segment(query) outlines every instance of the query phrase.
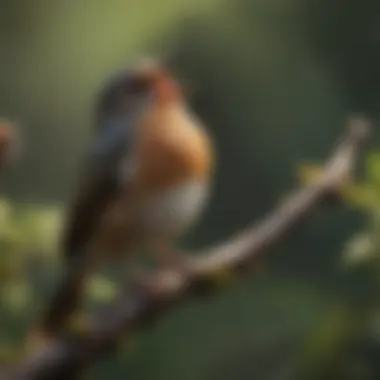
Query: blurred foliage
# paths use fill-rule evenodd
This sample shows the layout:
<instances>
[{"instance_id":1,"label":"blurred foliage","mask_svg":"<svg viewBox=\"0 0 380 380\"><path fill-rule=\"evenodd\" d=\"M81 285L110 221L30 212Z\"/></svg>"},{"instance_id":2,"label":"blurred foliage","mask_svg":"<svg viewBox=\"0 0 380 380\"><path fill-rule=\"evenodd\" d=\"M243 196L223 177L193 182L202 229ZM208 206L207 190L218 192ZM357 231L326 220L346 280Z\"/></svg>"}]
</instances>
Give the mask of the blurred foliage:
<instances>
[{"instance_id":1,"label":"blurred foliage","mask_svg":"<svg viewBox=\"0 0 380 380\"><path fill-rule=\"evenodd\" d=\"M7 346L12 339L21 339L27 323L44 300L41 296L46 285L45 280L51 280L53 275L58 273L57 246L57 238L59 233L61 213L58 207L50 207L34 204L16 204L3 197L0 201L0 245L1 249L0 264L0 310L1 318L0 343L1 347Z\"/></svg>"},{"instance_id":2,"label":"blurred foliage","mask_svg":"<svg viewBox=\"0 0 380 380\"><path fill-rule=\"evenodd\" d=\"M380 164L380 154L374 152L367 156L363 180L348 184L344 196L349 206L357 208L367 216L366 228L353 235L346 244L342 256L341 276L354 278L356 285L359 279L366 278L362 290L354 296L341 294L325 297L316 294L303 296L300 289L295 293L290 284L277 289L273 278L266 278L265 274L254 281L245 280L240 284L232 283L220 294L207 300L207 304L194 304L180 308L169 320L165 319L150 331L142 334L147 344L146 351L162 343L160 336L168 334L168 329L177 329L180 336L185 325L194 326L193 334L208 342L202 351L213 353L202 360L201 366L189 363L198 338L186 335L186 346L194 348L187 351L181 350L178 359L184 354L187 365L192 369L188 378L194 378L196 368L206 375L208 379L256 378L263 379L298 380L330 378L346 380L350 379L375 380L379 369L377 356L380 352L380 306L377 295L380 289L380 221L379 216L380 182L377 175L377 169ZM20 331L20 324L24 325L24 333L36 317L48 295L46 290L54 287L59 276L58 240L64 215L60 206L50 206L35 204L17 204L3 197L0 201L0 245L2 249L0 282L1 288L0 309L2 314L0 349L3 358L7 357L11 348L21 344L23 335ZM117 293L117 285L113 280L99 274L90 279L88 295L94 303L109 301ZM119 359L133 361L128 367L132 368L140 363L137 348L128 346L127 350L120 351ZM318 165L301 165L301 178L309 182L312 177L308 172L319 173ZM230 317L226 317L224 303L235 292L230 301ZM240 332L238 326L245 326L252 322L251 331L247 336L246 326ZM210 328L196 320L200 319L212 321ZM255 313L247 305L247 298L255 304ZM155 360L165 362L166 356L162 354ZM276 311L268 313L270 303ZM113 363L113 371L122 370ZM287 315L293 309L292 305L298 310ZM265 300L257 294L266 294ZM173 361L171 352L167 360ZM170 336L175 337L175 332L171 331ZM84 322L77 319L77 325ZM145 373L141 368L137 372ZM233 334L227 333L232 328Z\"/></svg>"},{"instance_id":3,"label":"blurred foliage","mask_svg":"<svg viewBox=\"0 0 380 380\"><path fill-rule=\"evenodd\" d=\"M300 181L302 185L311 185L318 181L319 177L322 172L322 168L317 165L309 164L303 164L299 166L298 170L298 174Z\"/></svg>"},{"instance_id":4,"label":"blurred foliage","mask_svg":"<svg viewBox=\"0 0 380 380\"><path fill-rule=\"evenodd\" d=\"M0 352L14 337L15 331L21 340L24 331L31 324L35 323L35 319L41 311L42 307L58 282L60 275L61 265L58 253L59 239L63 217L62 208L58 206L50 206L38 204L19 204L3 197L0 201L0 247L1 251L0 262L0 312L1 318L0 341ZM116 294L115 284L100 274L90 277L88 288L88 297L92 303L108 301ZM20 330L20 324L25 327Z\"/></svg>"},{"instance_id":5,"label":"blurred foliage","mask_svg":"<svg viewBox=\"0 0 380 380\"><path fill-rule=\"evenodd\" d=\"M98 85L114 70L147 51L161 53L176 47L181 53L174 69L188 86L191 105L206 123L214 137L219 156L214 195L209 208L198 228L183 243L193 248L226 237L267 212L294 182L290 175L297 162L325 157L327 149L339 134L348 112L364 112L377 122L380 114L380 65L379 32L380 2L375 0L188 0L92 1L2 0L0 16L0 115L17 121L24 139L25 156L19 167L4 177L2 192L10 197L2 199L0 209L1 281L0 326L0 352L17 344L41 311L42 306L58 281L61 267L56 242L65 207L60 202L69 200L91 130L92 102ZM347 185L345 196L349 210L331 209L303 227L297 235L265 261L266 270L254 278L232 284L215 297L190 302L175 310L143 334L124 357L99 364L91 373L95 380L127 376L140 379L229 380L233 379L308 380L326 378L348 380L379 379L379 307L377 297L379 283L379 167L378 152L369 155L364 181ZM117 284L112 275L98 273L91 282L89 296L96 304L112 298L117 291ZM308 166L299 173L306 182L312 181L319 172Z\"/></svg>"},{"instance_id":6,"label":"blurred foliage","mask_svg":"<svg viewBox=\"0 0 380 380\"><path fill-rule=\"evenodd\" d=\"M343 194L347 203L353 207L362 211L367 215L367 227L354 235L347 245L344 256L344 263L351 265L356 265L363 264L375 266L380 268L380 175L380 152L374 152L367 155L365 166L365 177L363 181L349 185L345 190Z\"/></svg>"},{"instance_id":7,"label":"blurred foliage","mask_svg":"<svg viewBox=\"0 0 380 380\"><path fill-rule=\"evenodd\" d=\"M366 217L365 227L354 234L346 243L343 252L341 262L344 276L352 281L353 285L361 288L357 293L339 297L336 304L325 316L306 340L292 379L314 379L329 378L346 380L353 379L378 379L380 367L377 357L380 353L379 326L380 258L380 220L379 216L380 184L379 170L380 166L380 155L377 150L367 155L365 162L364 178L360 181L347 184L342 193L344 199L348 205L363 212ZM303 178L310 178L306 171L310 169L307 165L303 172ZM311 167L311 172L315 172L315 167Z\"/></svg>"}]
</instances>

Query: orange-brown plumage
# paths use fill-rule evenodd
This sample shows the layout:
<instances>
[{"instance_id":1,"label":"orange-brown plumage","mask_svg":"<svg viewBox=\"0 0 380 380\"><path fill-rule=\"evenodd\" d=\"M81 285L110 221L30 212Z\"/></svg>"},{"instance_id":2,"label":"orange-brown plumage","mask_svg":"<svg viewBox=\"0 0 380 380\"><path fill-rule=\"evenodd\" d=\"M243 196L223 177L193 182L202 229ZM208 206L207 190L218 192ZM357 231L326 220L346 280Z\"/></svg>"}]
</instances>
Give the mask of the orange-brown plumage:
<instances>
[{"instance_id":1,"label":"orange-brown plumage","mask_svg":"<svg viewBox=\"0 0 380 380\"><path fill-rule=\"evenodd\" d=\"M201 125L180 103L168 103L153 105L141 123L141 135L137 152L137 159L141 164L136 180L143 191L153 192L168 187L174 186L190 179L207 180L211 174L213 155L210 141Z\"/></svg>"}]
</instances>

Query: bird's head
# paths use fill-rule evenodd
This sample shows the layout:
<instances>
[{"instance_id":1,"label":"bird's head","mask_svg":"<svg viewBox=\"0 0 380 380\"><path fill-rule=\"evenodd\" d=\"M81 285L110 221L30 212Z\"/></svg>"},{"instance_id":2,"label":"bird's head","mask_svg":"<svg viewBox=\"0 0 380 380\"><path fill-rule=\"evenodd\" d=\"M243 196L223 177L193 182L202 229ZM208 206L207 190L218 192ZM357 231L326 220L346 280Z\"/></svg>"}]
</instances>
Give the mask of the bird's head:
<instances>
[{"instance_id":1,"label":"bird's head","mask_svg":"<svg viewBox=\"0 0 380 380\"><path fill-rule=\"evenodd\" d=\"M154 99L159 102L171 102L181 100L183 96L181 87L173 76L165 63L150 59L146 59L139 62L134 69L134 77L136 82L137 88L143 89L149 92Z\"/></svg>"},{"instance_id":2,"label":"bird's head","mask_svg":"<svg viewBox=\"0 0 380 380\"><path fill-rule=\"evenodd\" d=\"M120 71L106 83L99 95L97 109L99 119L111 116L121 116L133 112L140 107L150 101L156 101L161 103L181 101L183 95L179 84L174 78L165 64L153 59L145 59L138 62L134 66Z\"/></svg>"}]
</instances>

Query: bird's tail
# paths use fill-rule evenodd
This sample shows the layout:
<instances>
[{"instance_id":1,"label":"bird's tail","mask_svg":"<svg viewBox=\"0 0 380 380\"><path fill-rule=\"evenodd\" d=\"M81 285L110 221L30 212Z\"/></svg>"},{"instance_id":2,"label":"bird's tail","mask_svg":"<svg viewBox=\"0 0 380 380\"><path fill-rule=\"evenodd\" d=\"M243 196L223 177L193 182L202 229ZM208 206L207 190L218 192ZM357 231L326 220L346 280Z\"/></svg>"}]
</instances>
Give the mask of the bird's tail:
<instances>
[{"instance_id":1,"label":"bird's tail","mask_svg":"<svg viewBox=\"0 0 380 380\"><path fill-rule=\"evenodd\" d=\"M67 263L64 275L61 283L58 287L52 298L48 304L48 307L43 316L42 321L38 324L36 328L31 331L27 340L27 349L34 349L38 346L44 345L48 341L55 335L63 331L68 321L79 306L85 287L85 280L90 269L91 264L86 256L82 254L73 255Z\"/></svg>"}]
</instances>

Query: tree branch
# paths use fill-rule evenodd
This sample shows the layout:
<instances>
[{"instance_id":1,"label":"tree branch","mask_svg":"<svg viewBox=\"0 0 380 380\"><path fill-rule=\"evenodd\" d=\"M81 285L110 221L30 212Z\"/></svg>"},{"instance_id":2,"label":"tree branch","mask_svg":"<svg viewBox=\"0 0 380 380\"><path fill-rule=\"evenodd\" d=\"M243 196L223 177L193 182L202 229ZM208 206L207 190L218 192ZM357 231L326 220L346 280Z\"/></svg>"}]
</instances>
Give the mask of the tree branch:
<instances>
[{"instance_id":1,"label":"tree branch","mask_svg":"<svg viewBox=\"0 0 380 380\"><path fill-rule=\"evenodd\" d=\"M98 358L112 352L120 340L155 320L175 303L189 296L211 289L215 281L215 275L221 271L232 270L239 272L251 267L250 263L259 255L273 246L281 238L286 236L318 206L339 196L344 185L350 178L353 169L358 159L358 155L363 144L368 138L370 130L369 123L362 119L352 119L348 124L348 130L314 183L294 192L275 210L258 225L250 228L218 246L206 250L193 259L187 272L171 270L161 270L152 274L148 285L136 285L123 292L120 298L96 317L85 336L64 336L56 337L32 357L28 358L2 378L9 380L65 380L73 379Z\"/></svg>"}]
</instances>

